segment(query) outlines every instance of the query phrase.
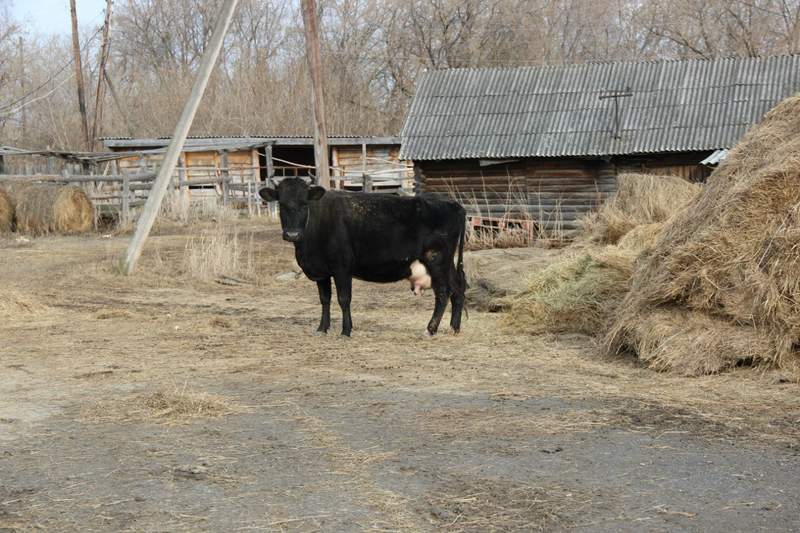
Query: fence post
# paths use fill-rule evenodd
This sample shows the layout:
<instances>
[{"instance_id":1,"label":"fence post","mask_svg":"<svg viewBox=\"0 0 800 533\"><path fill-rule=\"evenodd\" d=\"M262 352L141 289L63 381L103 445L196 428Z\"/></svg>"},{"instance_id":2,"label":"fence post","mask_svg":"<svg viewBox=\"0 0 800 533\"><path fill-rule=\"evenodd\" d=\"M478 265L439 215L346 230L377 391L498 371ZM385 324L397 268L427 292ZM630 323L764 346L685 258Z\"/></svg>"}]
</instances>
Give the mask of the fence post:
<instances>
[{"instance_id":1,"label":"fence post","mask_svg":"<svg viewBox=\"0 0 800 533\"><path fill-rule=\"evenodd\" d=\"M130 179L128 174L123 174L122 179L122 187L121 210L121 218L123 225L127 224L130 220Z\"/></svg>"},{"instance_id":2,"label":"fence post","mask_svg":"<svg viewBox=\"0 0 800 533\"><path fill-rule=\"evenodd\" d=\"M363 182L362 188L363 192L373 192L373 187L372 178L370 175L366 174L362 174L362 178Z\"/></svg>"},{"instance_id":3,"label":"fence post","mask_svg":"<svg viewBox=\"0 0 800 533\"><path fill-rule=\"evenodd\" d=\"M220 153L220 174L222 198L223 206L228 206L229 200L229 195L228 184L229 180L228 159L228 151L223 149Z\"/></svg>"}]
</instances>

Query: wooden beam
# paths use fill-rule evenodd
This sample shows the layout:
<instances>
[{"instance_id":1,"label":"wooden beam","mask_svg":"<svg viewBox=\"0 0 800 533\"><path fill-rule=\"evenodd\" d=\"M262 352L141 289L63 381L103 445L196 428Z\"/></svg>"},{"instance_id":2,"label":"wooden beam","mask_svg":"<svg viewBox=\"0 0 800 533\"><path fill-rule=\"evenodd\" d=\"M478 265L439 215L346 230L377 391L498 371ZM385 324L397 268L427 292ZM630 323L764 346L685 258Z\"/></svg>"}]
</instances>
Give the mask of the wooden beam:
<instances>
[{"instance_id":1,"label":"wooden beam","mask_svg":"<svg viewBox=\"0 0 800 533\"><path fill-rule=\"evenodd\" d=\"M181 153L182 149L219 54L238 0L225 0L219 11L216 27L205 52L193 87L171 139L155 182L138 222L135 233L129 245L124 259L123 270L126 274L131 274L134 270L153 224L157 216L169 182Z\"/></svg>"},{"instance_id":2,"label":"wooden beam","mask_svg":"<svg viewBox=\"0 0 800 533\"><path fill-rule=\"evenodd\" d=\"M268 144L265 148L265 153L267 176L267 185L270 187L275 187L276 185L274 181L274 170L273 153L273 149L272 144Z\"/></svg>"},{"instance_id":3,"label":"wooden beam","mask_svg":"<svg viewBox=\"0 0 800 533\"><path fill-rule=\"evenodd\" d=\"M81 116L81 124L85 150L91 151L91 142L89 136L88 122L86 110L84 82L82 68L82 62L80 49L76 7L76 0L70 0L70 7L72 30L73 61L75 66L77 89L79 111Z\"/></svg>"},{"instance_id":4,"label":"wooden beam","mask_svg":"<svg viewBox=\"0 0 800 533\"><path fill-rule=\"evenodd\" d=\"M314 116L315 136L314 135L317 184L327 189L330 185L330 175L328 157L328 147L324 100L322 63L318 27L316 0L301 0L306 44L306 52L312 85L312 104Z\"/></svg>"},{"instance_id":5,"label":"wooden beam","mask_svg":"<svg viewBox=\"0 0 800 533\"><path fill-rule=\"evenodd\" d=\"M98 125L102 129L102 122L105 92L104 87L106 65L109 54L110 43L109 36L112 6L113 0L107 0L106 4L105 17L103 29L102 42L100 54L100 62L98 72L97 86L95 96L95 104L93 122L91 133L91 150L94 151L96 139L98 135Z\"/></svg>"}]
</instances>

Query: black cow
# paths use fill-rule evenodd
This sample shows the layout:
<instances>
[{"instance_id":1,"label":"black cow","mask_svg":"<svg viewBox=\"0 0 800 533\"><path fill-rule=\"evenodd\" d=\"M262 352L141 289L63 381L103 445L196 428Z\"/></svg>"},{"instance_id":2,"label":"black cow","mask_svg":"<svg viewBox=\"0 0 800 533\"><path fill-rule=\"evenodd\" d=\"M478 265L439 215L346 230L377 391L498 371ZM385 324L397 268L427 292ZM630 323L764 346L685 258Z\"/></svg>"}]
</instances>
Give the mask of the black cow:
<instances>
[{"instance_id":1,"label":"black cow","mask_svg":"<svg viewBox=\"0 0 800 533\"><path fill-rule=\"evenodd\" d=\"M451 304L451 329L457 333L460 329L466 283L463 267L465 209L458 203L429 196L406 197L325 190L318 186L309 186L300 178L286 178L275 189L266 187L258 191L265 201L279 201L283 239L294 243L297 262L309 279L317 282L322 311L318 332L326 334L330 326L331 277L335 281L338 301L343 313L342 335L349 336L352 329L350 310L352 277L378 283L395 282L411 276L410 265L416 260L424 265L431 277L431 286L435 294L435 309L427 327L428 335L436 334L449 297ZM452 264L457 250L457 265Z\"/></svg>"}]
</instances>

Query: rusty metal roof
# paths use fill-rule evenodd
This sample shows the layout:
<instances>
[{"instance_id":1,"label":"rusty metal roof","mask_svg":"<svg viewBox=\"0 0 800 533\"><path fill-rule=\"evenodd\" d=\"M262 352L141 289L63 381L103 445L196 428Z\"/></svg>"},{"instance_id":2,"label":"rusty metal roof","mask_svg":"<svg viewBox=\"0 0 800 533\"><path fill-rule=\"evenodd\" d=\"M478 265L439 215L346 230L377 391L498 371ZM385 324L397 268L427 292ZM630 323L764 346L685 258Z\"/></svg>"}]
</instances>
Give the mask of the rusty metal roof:
<instances>
[{"instance_id":1,"label":"rusty metal roof","mask_svg":"<svg viewBox=\"0 0 800 533\"><path fill-rule=\"evenodd\" d=\"M434 70L424 73L419 81L402 133L401 159L425 160L475 158L598 156L645 153L710 150L729 148L778 101L800 91L800 56L776 56L760 58L727 58L653 62L628 62L510 68Z\"/></svg>"}]
</instances>

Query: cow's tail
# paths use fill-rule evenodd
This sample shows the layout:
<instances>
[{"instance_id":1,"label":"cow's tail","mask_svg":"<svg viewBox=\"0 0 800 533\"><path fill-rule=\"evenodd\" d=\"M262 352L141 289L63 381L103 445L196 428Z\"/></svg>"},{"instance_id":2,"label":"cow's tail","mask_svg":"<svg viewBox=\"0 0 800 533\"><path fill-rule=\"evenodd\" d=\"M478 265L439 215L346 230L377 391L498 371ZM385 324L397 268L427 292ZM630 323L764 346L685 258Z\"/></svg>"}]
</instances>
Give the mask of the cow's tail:
<instances>
[{"instance_id":1,"label":"cow's tail","mask_svg":"<svg viewBox=\"0 0 800 533\"><path fill-rule=\"evenodd\" d=\"M464 299L463 310L467 318L469 318L466 302L465 294L468 287L464 270L463 254L464 250L466 234L466 214L462 220L459 238L457 263L456 268L458 287L461 297Z\"/></svg>"}]
</instances>

